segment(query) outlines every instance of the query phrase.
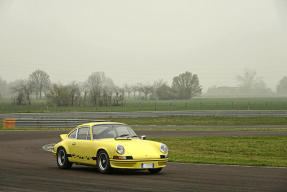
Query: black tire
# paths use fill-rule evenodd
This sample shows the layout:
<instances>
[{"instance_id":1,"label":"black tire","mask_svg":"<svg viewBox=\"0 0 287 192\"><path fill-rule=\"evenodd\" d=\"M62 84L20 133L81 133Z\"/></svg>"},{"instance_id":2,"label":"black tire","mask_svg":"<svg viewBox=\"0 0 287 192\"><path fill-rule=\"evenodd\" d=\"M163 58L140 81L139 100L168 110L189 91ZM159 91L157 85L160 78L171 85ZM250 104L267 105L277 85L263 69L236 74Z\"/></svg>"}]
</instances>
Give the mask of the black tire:
<instances>
[{"instance_id":1,"label":"black tire","mask_svg":"<svg viewBox=\"0 0 287 192\"><path fill-rule=\"evenodd\" d=\"M69 162L66 151L65 150L63 147L59 147L61 148L58 148L57 153L57 164L58 168L63 169L70 169L72 167L72 163L70 162Z\"/></svg>"},{"instance_id":2,"label":"black tire","mask_svg":"<svg viewBox=\"0 0 287 192\"><path fill-rule=\"evenodd\" d=\"M110 172L112 168L111 169L109 157L106 151L102 150L98 152L97 157L97 167L99 172L104 173L102 174L108 173Z\"/></svg>"},{"instance_id":3,"label":"black tire","mask_svg":"<svg viewBox=\"0 0 287 192\"><path fill-rule=\"evenodd\" d=\"M148 169L148 170L151 174L155 174L159 173L162 169L163 168L157 168L153 169Z\"/></svg>"}]
</instances>

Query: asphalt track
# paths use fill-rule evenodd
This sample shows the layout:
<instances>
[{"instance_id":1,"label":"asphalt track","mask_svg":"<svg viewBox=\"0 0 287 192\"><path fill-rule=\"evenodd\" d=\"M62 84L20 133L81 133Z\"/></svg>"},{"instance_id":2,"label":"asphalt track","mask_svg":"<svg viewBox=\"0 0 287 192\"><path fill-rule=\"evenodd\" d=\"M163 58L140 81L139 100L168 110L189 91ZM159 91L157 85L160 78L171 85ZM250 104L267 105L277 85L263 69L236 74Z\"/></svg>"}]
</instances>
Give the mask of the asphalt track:
<instances>
[{"instance_id":1,"label":"asphalt track","mask_svg":"<svg viewBox=\"0 0 287 192\"><path fill-rule=\"evenodd\" d=\"M287 117L287 110L188 110L184 111L149 111L127 112L84 112L62 113L18 113L4 114L0 114L0 119L7 118L20 118L49 119L87 119L120 118L125 118L148 117L155 117L178 116L239 116L243 117L262 116L280 116Z\"/></svg>"},{"instance_id":2,"label":"asphalt track","mask_svg":"<svg viewBox=\"0 0 287 192\"><path fill-rule=\"evenodd\" d=\"M145 171L118 171L112 174L105 175L98 173L94 167L79 166L75 166L70 170L61 170L57 168L55 158L48 152L41 149L43 145L49 143L56 143L59 139L59 131L0 131L0 191L25 191L29 192L38 191L204 191L258 191L263 192L267 191L274 192L287 191L287 168L250 167L238 166L227 166L209 165L189 164L169 163L162 173L156 175L152 175ZM156 137L157 133L150 132L150 137ZM163 137L165 132L162 132Z\"/></svg>"}]
</instances>

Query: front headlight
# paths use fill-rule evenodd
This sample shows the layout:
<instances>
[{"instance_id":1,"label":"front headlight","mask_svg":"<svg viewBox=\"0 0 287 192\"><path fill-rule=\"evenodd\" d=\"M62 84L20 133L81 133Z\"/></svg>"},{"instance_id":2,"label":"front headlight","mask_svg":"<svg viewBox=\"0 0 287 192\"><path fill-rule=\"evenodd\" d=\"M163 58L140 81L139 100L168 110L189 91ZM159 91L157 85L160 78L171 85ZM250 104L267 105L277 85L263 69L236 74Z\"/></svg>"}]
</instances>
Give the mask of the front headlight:
<instances>
[{"instance_id":1,"label":"front headlight","mask_svg":"<svg viewBox=\"0 0 287 192\"><path fill-rule=\"evenodd\" d=\"M163 153L168 153L168 149L167 145L163 144L161 144L160 147L160 151Z\"/></svg>"},{"instance_id":2,"label":"front headlight","mask_svg":"<svg viewBox=\"0 0 287 192\"><path fill-rule=\"evenodd\" d=\"M117 153L122 155L123 153L124 155L125 150L123 146L119 144L116 146L116 151Z\"/></svg>"}]
</instances>

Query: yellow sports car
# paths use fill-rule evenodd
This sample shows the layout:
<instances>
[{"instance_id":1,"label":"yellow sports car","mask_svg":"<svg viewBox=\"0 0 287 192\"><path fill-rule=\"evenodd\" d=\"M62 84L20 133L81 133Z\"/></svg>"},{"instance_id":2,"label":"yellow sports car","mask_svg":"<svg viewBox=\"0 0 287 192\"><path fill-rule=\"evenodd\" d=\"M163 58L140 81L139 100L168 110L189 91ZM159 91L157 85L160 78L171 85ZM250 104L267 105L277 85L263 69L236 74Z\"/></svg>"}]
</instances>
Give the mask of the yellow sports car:
<instances>
[{"instance_id":1,"label":"yellow sports car","mask_svg":"<svg viewBox=\"0 0 287 192\"><path fill-rule=\"evenodd\" d=\"M125 124L113 122L96 122L79 125L67 134L60 135L62 140L53 147L53 152L56 157L58 168L65 169L71 168L73 163L87 165L95 165L101 173L109 173L113 168L136 169L146 169L153 173L157 173L161 171L163 167L165 167L168 160L168 148L165 144L152 141L146 140L144 135L140 139L131 128Z\"/></svg>"}]
</instances>

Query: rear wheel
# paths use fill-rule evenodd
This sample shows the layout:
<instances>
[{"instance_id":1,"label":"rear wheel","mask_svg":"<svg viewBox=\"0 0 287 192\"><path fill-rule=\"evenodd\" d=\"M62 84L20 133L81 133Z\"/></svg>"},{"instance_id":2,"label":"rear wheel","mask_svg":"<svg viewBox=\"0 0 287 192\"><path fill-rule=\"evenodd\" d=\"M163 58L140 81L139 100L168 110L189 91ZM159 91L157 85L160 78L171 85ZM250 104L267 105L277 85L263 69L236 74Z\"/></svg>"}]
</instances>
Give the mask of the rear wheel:
<instances>
[{"instance_id":1,"label":"rear wheel","mask_svg":"<svg viewBox=\"0 0 287 192\"><path fill-rule=\"evenodd\" d=\"M72 163L70 162L69 161L67 155L67 154L64 148L62 148L62 147L58 149L57 152L57 164L58 168L63 169L70 169L72 167Z\"/></svg>"},{"instance_id":2,"label":"rear wheel","mask_svg":"<svg viewBox=\"0 0 287 192\"><path fill-rule=\"evenodd\" d=\"M103 150L99 151L99 152L97 156L97 167L99 171L99 172L104 173L109 173L111 170L110 164L109 157L106 151Z\"/></svg>"},{"instance_id":3,"label":"rear wheel","mask_svg":"<svg viewBox=\"0 0 287 192\"><path fill-rule=\"evenodd\" d=\"M163 168L156 168L154 169L148 169L151 174L155 174L159 173L162 169Z\"/></svg>"}]
</instances>

